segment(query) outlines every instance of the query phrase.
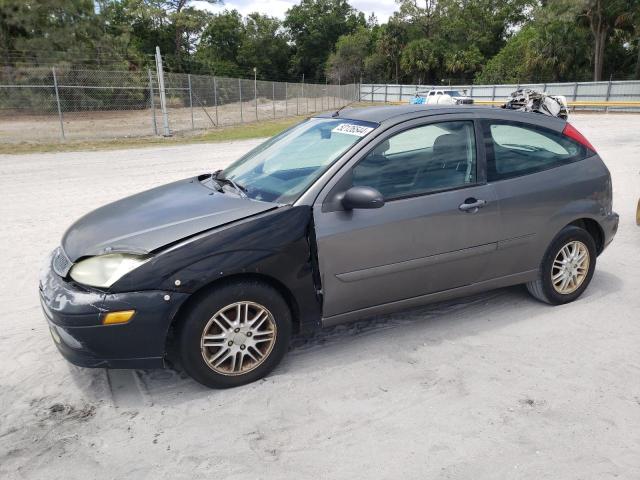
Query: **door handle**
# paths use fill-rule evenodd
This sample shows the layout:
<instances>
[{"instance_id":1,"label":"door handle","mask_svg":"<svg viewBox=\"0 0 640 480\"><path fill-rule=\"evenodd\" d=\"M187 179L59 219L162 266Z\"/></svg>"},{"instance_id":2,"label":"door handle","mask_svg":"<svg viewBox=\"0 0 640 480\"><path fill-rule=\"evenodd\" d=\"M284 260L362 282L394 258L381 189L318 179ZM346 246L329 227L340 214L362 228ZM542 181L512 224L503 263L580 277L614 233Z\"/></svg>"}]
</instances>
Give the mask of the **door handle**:
<instances>
[{"instance_id":1,"label":"door handle","mask_svg":"<svg viewBox=\"0 0 640 480\"><path fill-rule=\"evenodd\" d=\"M479 199L471 198L467 198L465 202L459 205L459 210L466 212L473 213L477 212L479 208L481 208L487 204L487 201Z\"/></svg>"}]
</instances>

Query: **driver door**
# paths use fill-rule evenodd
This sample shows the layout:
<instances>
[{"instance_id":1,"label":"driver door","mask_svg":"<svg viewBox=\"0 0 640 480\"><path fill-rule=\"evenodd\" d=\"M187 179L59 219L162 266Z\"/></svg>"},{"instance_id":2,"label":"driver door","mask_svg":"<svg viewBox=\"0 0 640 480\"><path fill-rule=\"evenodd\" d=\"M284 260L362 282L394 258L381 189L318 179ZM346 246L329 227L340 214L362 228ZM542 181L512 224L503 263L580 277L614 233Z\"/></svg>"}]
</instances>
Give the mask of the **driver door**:
<instances>
[{"instance_id":1,"label":"driver door","mask_svg":"<svg viewBox=\"0 0 640 480\"><path fill-rule=\"evenodd\" d=\"M328 318L401 301L474 283L489 276L488 265L497 245L500 230L498 208L494 191L485 181L484 157L481 143L476 141L476 126L471 118L461 120L459 114L445 121L427 123L422 119L394 127L369 150L352 159L340 178L327 186L314 206L314 217L320 270L324 296L323 317ZM354 185L374 187L384 195L385 203L381 209L345 210L338 201L346 190ZM466 209L463 204L483 203L480 208Z\"/></svg>"}]
</instances>

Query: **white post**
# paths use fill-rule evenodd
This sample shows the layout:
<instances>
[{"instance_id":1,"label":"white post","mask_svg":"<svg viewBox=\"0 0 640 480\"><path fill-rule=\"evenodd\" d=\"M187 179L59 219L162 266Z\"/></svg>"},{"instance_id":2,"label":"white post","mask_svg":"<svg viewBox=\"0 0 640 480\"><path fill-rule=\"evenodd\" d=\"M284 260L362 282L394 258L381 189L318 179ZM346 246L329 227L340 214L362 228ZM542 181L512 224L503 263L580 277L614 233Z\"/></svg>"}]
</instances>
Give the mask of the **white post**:
<instances>
[{"instance_id":1,"label":"white post","mask_svg":"<svg viewBox=\"0 0 640 480\"><path fill-rule=\"evenodd\" d=\"M192 129L193 130L195 130L194 117L193 104L192 93L192 89L191 76L192 75L188 74L189 98L190 102L191 117Z\"/></svg>"},{"instance_id":2,"label":"white post","mask_svg":"<svg viewBox=\"0 0 640 480\"><path fill-rule=\"evenodd\" d=\"M166 102L165 87L163 70L162 59L160 51L160 47L156 46L156 63L158 80L159 84L160 98L161 107L163 118L163 127L164 131L163 136L167 137L172 135L169 128L168 116Z\"/></svg>"},{"instance_id":3,"label":"white post","mask_svg":"<svg viewBox=\"0 0 640 480\"><path fill-rule=\"evenodd\" d=\"M257 91L257 68L255 67L253 68L254 74L254 93L255 111L256 121L258 121L258 112Z\"/></svg>"},{"instance_id":4,"label":"white post","mask_svg":"<svg viewBox=\"0 0 640 480\"><path fill-rule=\"evenodd\" d=\"M276 116L276 110L275 87L275 82L272 82L272 101L273 117L275 120Z\"/></svg>"},{"instance_id":5,"label":"white post","mask_svg":"<svg viewBox=\"0 0 640 480\"><path fill-rule=\"evenodd\" d=\"M156 118L154 93L152 76L150 68L148 70L149 83L150 99L150 104L152 112L152 123L153 127L154 135L158 136L158 131Z\"/></svg>"},{"instance_id":6,"label":"white post","mask_svg":"<svg viewBox=\"0 0 640 480\"><path fill-rule=\"evenodd\" d=\"M243 122L243 111L242 98L241 79L238 79L239 88L239 92L240 110L240 120L242 124Z\"/></svg>"},{"instance_id":7,"label":"white post","mask_svg":"<svg viewBox=\"0 0 640 480\"><path fill-rule=\"evenodd\" d=\"M65 135L63 122L63 118L60 100L55 67L52 67L52 70L54 85L56 99L61 133L61 139L65 141Z\"/></svg>"},{"instance_id":8,"label":"white post","mask_svg":"<svg viewBox=\"0 0 640 480\"><path fill-rule=\"evenodd\" d=\"M217 127L219 126L218 111L217 87L216 77L214 75L213 79L214 91L214 95L215 115L216 120L215 122Z\"/></svg>"}]
</instances>

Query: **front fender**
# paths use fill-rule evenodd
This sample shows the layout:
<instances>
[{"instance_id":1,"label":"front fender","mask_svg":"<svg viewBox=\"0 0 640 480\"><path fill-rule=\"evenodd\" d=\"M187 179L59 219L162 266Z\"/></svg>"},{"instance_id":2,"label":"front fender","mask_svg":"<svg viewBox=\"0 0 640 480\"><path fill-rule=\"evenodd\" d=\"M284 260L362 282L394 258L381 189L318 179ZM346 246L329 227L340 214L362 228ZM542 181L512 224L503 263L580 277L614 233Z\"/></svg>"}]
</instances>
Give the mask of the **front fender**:
<instances>
[{"instance_id":1,"label":"front fender","mask_svg":"<svg viewBox=\"0 0 640 480\"><path fill-rule=\"evenodd\" d=\"M279 208L197 236L179 243L157 254L152 260L127 276L127 285L119 284L118 288L161 289L192 294L222 279L243 274L263 276L283 287L295 302L301 327L319 323L321 315L321 305L313 275L313 260L309 235L314 234L311 227L312 209L306 206L284 206Z\"/></svg>"}]
</instances>

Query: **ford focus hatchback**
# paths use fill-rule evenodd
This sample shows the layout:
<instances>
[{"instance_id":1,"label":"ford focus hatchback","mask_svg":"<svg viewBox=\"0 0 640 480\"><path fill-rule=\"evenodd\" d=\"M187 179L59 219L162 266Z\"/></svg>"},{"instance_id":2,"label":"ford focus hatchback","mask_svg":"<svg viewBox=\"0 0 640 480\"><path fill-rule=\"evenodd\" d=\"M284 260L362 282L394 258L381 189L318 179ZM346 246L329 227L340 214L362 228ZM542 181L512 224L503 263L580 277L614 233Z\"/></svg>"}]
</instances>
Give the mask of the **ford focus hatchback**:
<instances>
[{"instance_id":1,"label":"ford focus hatchback","mask_svg":"<svg viewBox=\"0 0 640 480\"><path fill-rule=\"evenodd\" d=\"M590 284L598 256L615 236L619 218L612 210L612 186L609 172L591 144L570 123L548 116L478 107L425 107L413 105L345 110L308 119L260 145L224 170L178 181L112 203L87 214L70 227L52 256L39 284L42 306L58 350L71 362L84 367L145 368L166 366L168 351L176 352L177 360L194 379L209 387L233 387L268 375L286 353L291 335L321 327L521 283L539 300L554 305L575 301Z\"/></svg>"}]
</instances>

